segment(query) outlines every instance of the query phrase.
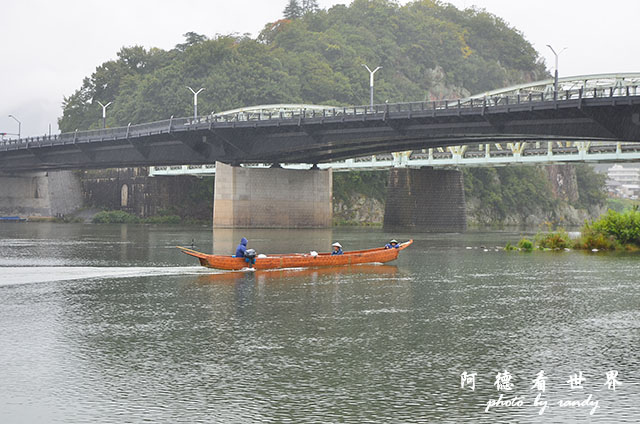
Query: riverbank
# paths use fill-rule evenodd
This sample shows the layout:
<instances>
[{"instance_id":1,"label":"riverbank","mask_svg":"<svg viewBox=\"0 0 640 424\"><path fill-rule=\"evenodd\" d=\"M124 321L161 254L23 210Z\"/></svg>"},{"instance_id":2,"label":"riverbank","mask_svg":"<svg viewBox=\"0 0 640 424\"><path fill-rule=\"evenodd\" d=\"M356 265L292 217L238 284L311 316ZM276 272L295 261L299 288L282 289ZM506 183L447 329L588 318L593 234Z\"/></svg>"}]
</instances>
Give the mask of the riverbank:
<instances>
[{"instance_id":1,"label":"riverbank","mask_svg":"<svg viewBox=\"0 0 640 424\"><path fill-rule=\"evenodd\" d=\"M598 219L585 223L580 232L571 234L562 228L551 231L537 233L533 241L523 237L518 243L516 247L508 243L504 250L520 250L531 251L535 249L540 250L572 250L570 249L597 251L605 250L610 251L640 251L640 212L637 207L620 212L610 210Z\"/></svg>"}]
</instances>

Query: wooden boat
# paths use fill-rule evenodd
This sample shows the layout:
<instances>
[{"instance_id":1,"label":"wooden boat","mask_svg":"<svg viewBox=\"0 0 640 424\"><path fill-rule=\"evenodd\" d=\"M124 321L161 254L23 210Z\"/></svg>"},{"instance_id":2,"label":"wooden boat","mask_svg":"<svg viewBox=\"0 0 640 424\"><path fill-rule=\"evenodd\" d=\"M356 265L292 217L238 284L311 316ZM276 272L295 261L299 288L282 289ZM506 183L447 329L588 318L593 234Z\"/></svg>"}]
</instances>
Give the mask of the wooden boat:
<instances>
[{"instance_id":1,"label":"wooden boat","mask_svg":"<svg viewBox=\"0 0 640 424\"><path fill-rule=\"evenodd\" d=\"M257 270L266 269L293 268L323 267L361 264L366 263L385 263L397 259L399 252L412 244L413 239L399 244L398 248L387 249L383 247L371 249L345 252L341 255L333 255L329 253L319 253L315 255L308 253L276 254L256 257L253 268ZM244 258L237 258L232 256L207 254L184 247L177 246L183 253L197 258L202 266L226 270L239 270L250 267Z\"/></svg>"}]
</instances>

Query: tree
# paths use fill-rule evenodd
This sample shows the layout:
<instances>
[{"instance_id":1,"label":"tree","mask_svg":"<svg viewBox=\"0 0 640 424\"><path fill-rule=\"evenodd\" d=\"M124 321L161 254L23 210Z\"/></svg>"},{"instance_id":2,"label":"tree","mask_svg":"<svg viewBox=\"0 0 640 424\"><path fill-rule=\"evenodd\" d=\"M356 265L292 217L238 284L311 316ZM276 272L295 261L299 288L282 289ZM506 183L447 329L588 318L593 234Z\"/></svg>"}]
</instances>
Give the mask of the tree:
<instances>
[{"instance_id":1,"label":"tree","mask_svg":"<svg viewBox=\"0 0 640 424\"><path fill-rule=\"evenodd\" d=\"M207 40L207 36L193 32L188 32L182 35L185 37L185 43L177 44L175 48L181 51L185 51L187 48L196 44L202 43Z\"/></svg>"},{"instance_id":2,"label":"tree","mask_svg":"<svg viewBox=\"0 0 640 424\"><path fill-rule=\"evenodd\" d=\"M283 13L285 18L288 19L292 19L299 18L302 16L303 12L302 8L298 2L297 0L290 0Z\"/></svg>"},{"instance_id":3,"label":"tree","mask_svg":"<svg viewBox=\"0 0 640 424\"><path fill-rule=\"evenodd\" d=\"M316 0L302 0L302 14L314 13L318 11L319 9L318 1Z\"/></svg>"}]
</instances>

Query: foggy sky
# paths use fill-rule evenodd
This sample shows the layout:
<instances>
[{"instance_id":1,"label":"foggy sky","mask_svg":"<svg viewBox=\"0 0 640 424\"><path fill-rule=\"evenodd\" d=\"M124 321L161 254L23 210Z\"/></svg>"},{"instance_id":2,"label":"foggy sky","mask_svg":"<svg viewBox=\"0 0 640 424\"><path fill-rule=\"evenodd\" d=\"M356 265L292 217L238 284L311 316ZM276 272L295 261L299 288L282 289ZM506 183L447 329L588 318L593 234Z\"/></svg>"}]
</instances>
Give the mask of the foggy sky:
<instances>
[{"instance_id":1,"label":"foggy sky","mask_svg":"<svg viewBox=\"0 0 640 424\"><path fill-rule=\"evenodd\" d=\"M17 123L7 115L14 114L22 123L22 136L42 135L48 132L48 125L52 124L52 133L58 133L57 120L62 113L61 102L81 86L83 78L88 77L101 63L115 58L121 47L137 45L170 49L184 40L183 34L192 31L212 37L217 34L248 33L255 37L265 24L280 19L288 0L184 0L179 2L163 0L4 0L0 5L0 58L0 132L17 132ZM500 16L512 26L519 29L545 59L549 69L553 70L553 55L545 44L568 49L561 54L559 67L561 76L617 72L640 72L636 25L640 14L640 0L610 0L606 2L590 0L449 0L459 8L476 6ZM351 1L319 0L321 8ZM363 78L368 78L367 72L363 70Z\"/></svg>"}]
</instances>

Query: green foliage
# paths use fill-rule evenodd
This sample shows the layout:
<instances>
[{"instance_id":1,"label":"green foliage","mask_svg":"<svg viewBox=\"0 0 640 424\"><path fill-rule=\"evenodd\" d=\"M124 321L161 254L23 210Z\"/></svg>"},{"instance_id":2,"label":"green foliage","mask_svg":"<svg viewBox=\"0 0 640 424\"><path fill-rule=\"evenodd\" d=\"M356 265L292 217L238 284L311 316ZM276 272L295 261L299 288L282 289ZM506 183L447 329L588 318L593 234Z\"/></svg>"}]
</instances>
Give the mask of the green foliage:
<instances>
[{"instance_id":1,"label":"green foliage","mask_svg":"<svg viewBox=\"0 0 640 424\"><path fill-rule=\"evenodd\" d=\"M302 8L297 0L289 0L289 2L285 8L283 12L284 17L287 19L295 19L301 17L303 13L303 9Z\"/></svg>"},{"instance_id":2,"label":"green foliage","mask_svg":"<svg viewBox=\"0 0 640 424\"><path fill-rule=\"evenodd\" d=\"M149 224L180 224L182 221L182 217L175 215L158 215L143 219L142 222Z\"/></svg>"},{"instance_id":3,"label":"green foliage","mask_svg":"<svg viewBox=\"0 0 640 424\"><path fill-rule=\"evenodd\" d=\"M573 245L573 243L565 229L560 228L555 231L551 231L543 233L541 232L538 233L535 238L535 242L538 248L545 249L550 249L555 250L560 249L571 248Z\"/></svg>"},{"instance_id":4,"label":"green foliage","mask_svg":"<svg viewBox=\"0 0 640 424\"><path fill-rule=\"evenodd\" d=\"M566 231L562 229L536 234L535 245L540 249L551 250L570 248L589 250L618 250L622 249L635 251L640 250L640 212L637 207L622 213L611 210L597 220L585 224L582 229L581 236L578 240L572 241ZM521 250L533 250L534 244L530 241L524 238L517 244ZM504 250L509 250L510 244Z\"/></svg>"},{"instance_id":5,"label":"green foliage","mask_svg":"<svg viewBox=\"0 0 640 424\"><path fill-rule=\"evenodd\" d=\"M502 220L509 214L517 213L524 217L531 212L533 208L539 208L543 210L548 210L553 208L557 202L553 196L550 183L542 167L504 167L500 168L463 168L465 194L466 198L477 198L486 209L486 212Z\"/></svg>"},{"instance_id":6,"label":"green foliage","mask_svg":"<svg viewBox=\"0 0 640 424\"><path fill-rule=\"evenodd\" d=\"M534 246L533 242L529 240L526 238L522 238L518 243L518 248L525 251L532 251Z\"/></svg>"},{"instance_id":7,"label":"green foliage","mask_svg":"<svg viewBox=\"0 0 640 424\"><path fill-rule=\"evenodd\" d=\"M185 43L181 43L176 45L176 49L181 51L185 51L189 47L203 42L207 40L207 36L192 32L188 32L182 35L185 37Z\"/></svg>"},{"instance_id":8,"label":"green foliage","mask_svg":"<svg viewBox=\"0 0 640 424\"><path fill-rule=\"evenodd\" d=\"M640 249L640 212L636 207L621 213L611 210L597 220L587 223L583 226L581 238L577 240L574 246L575 248L584 249L612 250L620 249L635 250Z\"/></svg>"},{"instance_id":9,"label":"green foliage","mask_svg":"<svg viewBox=\"0 0 640 424\"><path fill-rule=\"evenodd\" d=\"M140 223L149 224L178 224L182 222L182 218L176 215L170 214L166 211L160 211L160 214L155 216L144 218L140 218L137 216L124 211L115 210L113 211L101 211L94 216L92 222L98 224L136 224Z\"/></svg>"},{"instance_id":10,"label":"green foliage","mask_svg":"<svg viewBox=\"0 0 640 424\"><path fill-rule=\"evenodd\" d=\"M640 206L640 202L636 200L625 199L619 198L607 198L606 201L607 208L613 210L617 212L623 212L627 210L630 210L636 207Z\"/></svg>"},{"instance_id":11,"label":"green foliage","mask_svg":"<svg viewBox=\"0 0 640 424\"><path fill-rule=\"evenodd\" d=\"M517 250L517 247L512 245L509 241L504 248L505 251L512 251Z\"/></svg>"},{"instance_id":12,"label":"green foliage","mask_svg":"<svg viewBox=\"0 0 640 424\"><path fill-rule=\"evenodd\" d=\"M624 213L620 213L610 210L602 217L598 220L585 226L595 233L600 233L614 237L616 241L624 245L629 244L640 246L640 212L637 207Z\"/></svg>"},{"instance_id":13,"label":"green foliage","mask_svg":"<svg viewBox=\"0 0 640 424\"><path fill-rule=\"evenodd\" d=\"M184 86L206 88L199 98L199 109L203 114L257 104L280 103L305 103L347 105L368 103L368 75L361 63L384 67L376 76L375 102L413 101L468 94L538 79L546 75L543 64L533 48L518 31L510 27L501 19L485 11L469 9L461 11L448 4L430 0L413 1L403 6L392 0L354 0L349 6L337 5L327 10L318 9L316 0L290 0L286 19L267 24L257 39L234 35L209 37L193 32L184 33L185 41L169 51L138 46L122 48L115 59L98 66L93 74L85 79L77 91L64 99L59 126L63 132L96 128L101 125L101 110L96 101L112 102L107 115L107 126L112 127L190 115L192 111L191 94Z\"/></svg>"},{"instance_id":14,"label":"green foliage","mask_svg":"<svg viewBox=\"0 0 640 424\"><path fill-rule=\"evenodd\" d=\"M302 0L302 7L301 5L302 13L305 14L314 13L318 11L319 9L318 1L316 0Z\"/></svg>"},{"instance_id":15,"label":"green foliage","mask_svg":"<svg viewBox=\"0 0 640 424\"><path fill-rule=\"evenodd\" d=\"M581 236L574 244L574 249L593 250L591 249L604 250L615 250L619 248L619 244L615 240L613 236L609 236L600 232L597 232L585 227L582 232Z\"/></svg>"},{"instance_id":16,"label":"green foliage","mask_svg":"<svg viewBox=\"0 0 640 424\"><path fill-rule=\"evenodd\" d=\"M333 173L333 197L334 201L348 202L353 194L362 194L368 197L384 202L386 195L386 187L388 176L388 172L376 171L352 171L348 172Z\"/></svg>"},{"instance_id":17,"label":"green foliage","mask_svg":"<svg viewBox=\"0 0 640 424\"><path fill-rule=\"evenodd\" d=\"M575 206L579 208L587 209L592 206L601 205L605 204L607 198L605 185L606 175L595 172L592 166L588 164L576 164L575 167L578 189L579 198Z\"/></svg>"},{"instance_id":18,"label":"green foliage","mask_svg":"<svg viewBox=\"0 0 640 424\"><path fill-rule=\"evenodd\" d=\"M138 223L140 222L140 218L124 211L119 211L102 211L96 214L93 218L92 222L99 224L111 224Z\"/></svg>"}]
</instances>

